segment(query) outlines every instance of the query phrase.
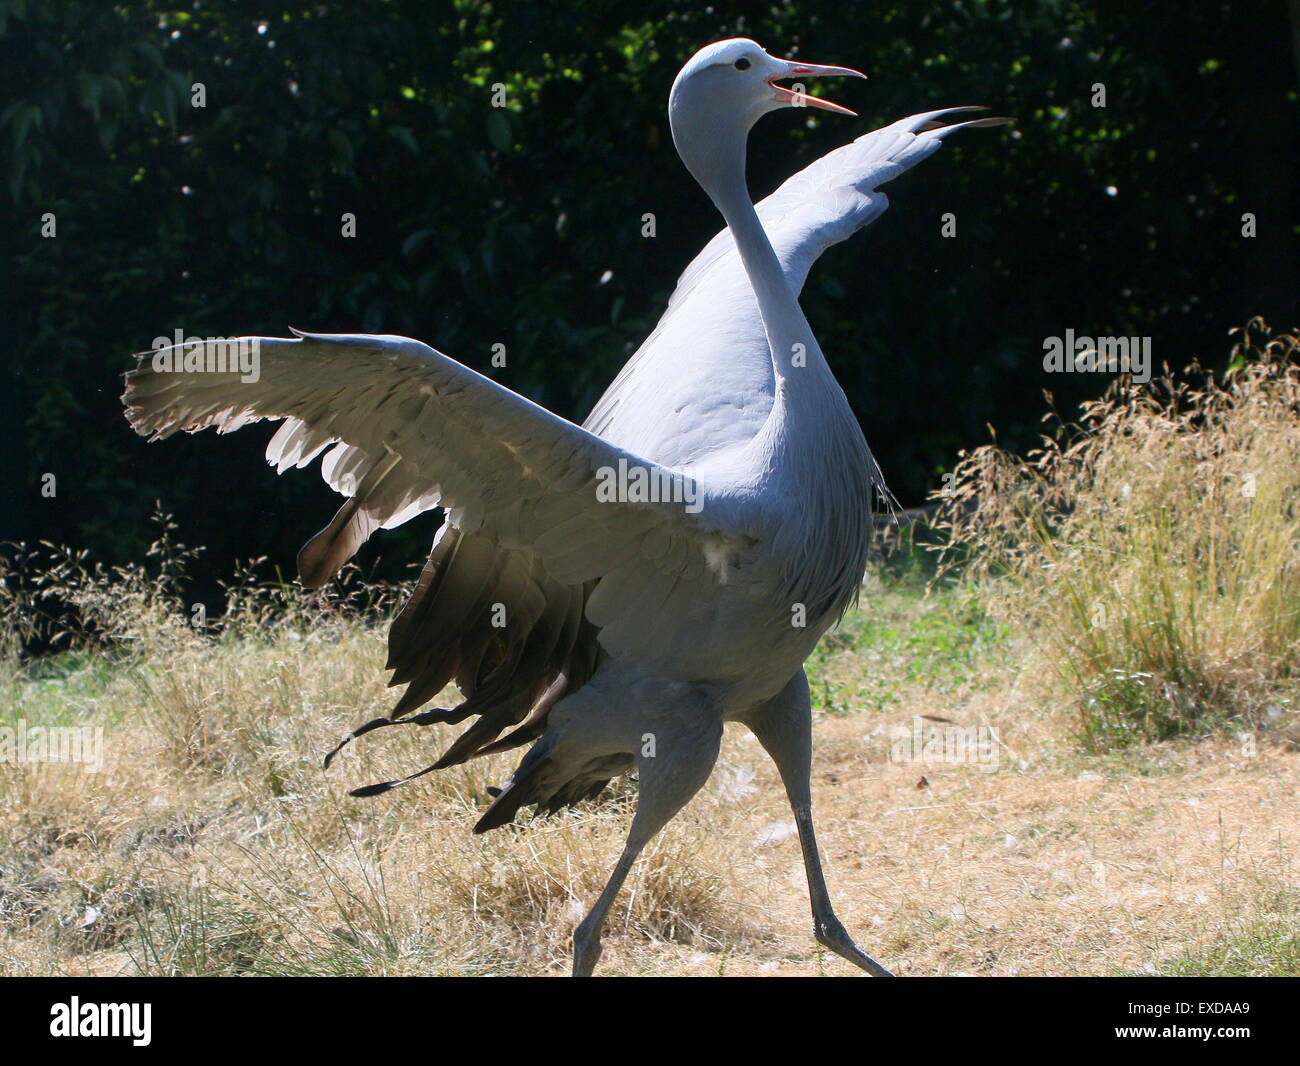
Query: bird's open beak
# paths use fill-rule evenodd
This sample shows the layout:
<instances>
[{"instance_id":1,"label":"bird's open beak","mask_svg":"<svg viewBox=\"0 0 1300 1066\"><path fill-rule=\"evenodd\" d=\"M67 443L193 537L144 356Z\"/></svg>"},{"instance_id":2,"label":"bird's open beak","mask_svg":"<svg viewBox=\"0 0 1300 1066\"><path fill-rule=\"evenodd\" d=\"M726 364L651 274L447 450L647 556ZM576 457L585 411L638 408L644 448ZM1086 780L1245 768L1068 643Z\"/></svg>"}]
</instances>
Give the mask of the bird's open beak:
<instances>
[{"instance_id":1,"label":"bird's open beak","mask_svg":"<svg viewBox=\"0 0 1300 1066\"><path fill-rule=\"evenodd\" d=\"M850 68L810 64L792 61L785 61L786 70L767 79L778 102L792 106L808 106L846 115L855 116L856 112L824 99L791 90L774 83L779 79L828 76L844 76L866 78L864 74Z\"/></svg>"}]
</instances>

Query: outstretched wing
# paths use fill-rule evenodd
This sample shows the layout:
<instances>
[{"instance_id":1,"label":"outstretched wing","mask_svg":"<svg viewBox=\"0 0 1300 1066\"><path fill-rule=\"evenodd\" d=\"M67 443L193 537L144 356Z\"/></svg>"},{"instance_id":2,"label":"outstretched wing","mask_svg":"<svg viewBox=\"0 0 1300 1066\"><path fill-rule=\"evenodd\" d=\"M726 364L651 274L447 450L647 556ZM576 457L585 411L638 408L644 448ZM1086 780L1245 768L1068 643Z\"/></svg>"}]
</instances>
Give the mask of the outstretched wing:
<instances>
[{"instance_id":1,"label":"outstretched wing","mask_svg":"<svg viewBox=\"0 0 1300 1066\"><path fill-rule=\"evenodd\" d=\"M298 334L296 339L262 337L200 342L142 354L122 396L132 427L152 440L213 427L223 434L263 419L284 419L266 454L280 470L304 466L323 452L322 476L347 499L332 521L299 554L302 581L313 588L328 580L378 526L394 526L414 514L440 505L449 512L419 584L390 631L391 684L410 683L392 716L396 719L431 699L454 677L468 698L456 708L420 715L421 724L480 716L436 765L458 762L490 746L506 727L530 719L501 744L523 743L541 731L550 705L589 676L598 655L594 632L608 650L654 642L656 614L669 596L709 602L698 590L716 577L706 564L705 547L745 546L745 502L733 497L715 501L704 486L599 438L416 340L401 337ZM604 491L619 470L644 472L644 483L668 487L658 501L632 501ZM256 372L240 376L240 350Z\"/></svg>"},{"instance_id":2,"label":"outstretched wing","mask_svg":"<svg viewBox=\"0 0 1300 1066\"><path fill-rule=\"evenodd\" d=\"M152 440L214 427L222 434L263 419L286 420L268 445L267 458L281 470L307 464L326 449L321 475L347 499L329 526L305 547L300 562L304 583L315 588L331 577L375 527L396 525L418 512L440 505L464 534L487 530L506 547L526 547L536 553L556 580L575 585L602 578L634 559L671 577L686 570L690 552L673 551L679 541L689 550L704 531L721 535L703 495L689 509L679 502L611 499L609 471L641 469L652 483L681 483L681 496L705 491L684 475L615 446L416 340L391 336L297 334L297 339L260 337L203 342L142 354L122 396L131 426ZM256 380L244 381L229 355L234 345L256 353Z\"/></svg>"},{"instance_id":3,"label":"outstretched wing","mask_svg":"<svg viewBox=\"0 0 1300 1066\"><path fill-rule=\"evenodd\" d=\"M700 462L711 451L724 449L753 436L770 411L774 386L771 359L755 297L729 229L718 233L684 271L660 322L594 407L584 426L604 438L670 465ZM957 107L910 116L858 138L804 168L757 205L757 211L792 289L800 292L812 265L826 249L850 236L887 210L888 199L878 188L937 151L946 135L959 128L1001 124L1007 120L984 118L944 126L935 124L942 116L981 108Z\"/></svg>"}]
</instances>

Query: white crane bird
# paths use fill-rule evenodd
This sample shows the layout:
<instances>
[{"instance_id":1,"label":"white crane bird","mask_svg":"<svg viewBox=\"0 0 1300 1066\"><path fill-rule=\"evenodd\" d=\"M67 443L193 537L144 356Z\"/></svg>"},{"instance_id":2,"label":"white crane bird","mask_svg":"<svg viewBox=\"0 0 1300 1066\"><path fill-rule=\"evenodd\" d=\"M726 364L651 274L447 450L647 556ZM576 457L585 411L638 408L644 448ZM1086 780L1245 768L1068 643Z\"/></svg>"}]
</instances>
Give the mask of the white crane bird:
<instances>
[{"instance_id":1,"label":"white crane bird","mask_svg":"<svg viewBox=\"0 0 1300 1066\"><path fill-rule=\"evenodd\" d=\"M671 135L683 161L727 223L684 273L660 323L579 428L416 340L393 336L296 334L296 338L242 338L260 352L260 378L250 383L219 363L218 342L198 342L142 356L123 397L132 427L152 440L213 427L224 433L261 419L285 420L266 450L278 471L306 465L327 448L321 474L348 499L298 556L301 579L310 588L327 582L371 534L438 506L447 510L417 588L390 628L388 666L406 689L390 717L365 724L353 736L390 724L474 721L431 768L352 793L371 796L434 769L534 742L474 829L477 833L508 823L525 804L550 812L598 794L612 777L636 768L640 791L626 846L604 890L574 933L574 975L592 974L605 916L641 849L702 787L716 762L724 721L744 722L775 761L793 809L808 879L816 940L875 976L890 972L854 943L832 910L814 835L810 797L811 711L803 661L857 595L865 564L873 489L884 485L860 428L799 307L797 295L820 252L870 222L888 206L878 187L932 153L950 130L1005 121L985 118L943 126L935 120L962 107L908 117L838 149L801 171L755 208L744 179L747 132L764 113L795 104L854 113L776 84L776 80L858 72L775 58L747 38L709 44L688 61L673 83L669 103ZM458 706L410 715L455 679L465 699ZM609 493L632 483L678 491Z\"/></svg>"}]
</instances>

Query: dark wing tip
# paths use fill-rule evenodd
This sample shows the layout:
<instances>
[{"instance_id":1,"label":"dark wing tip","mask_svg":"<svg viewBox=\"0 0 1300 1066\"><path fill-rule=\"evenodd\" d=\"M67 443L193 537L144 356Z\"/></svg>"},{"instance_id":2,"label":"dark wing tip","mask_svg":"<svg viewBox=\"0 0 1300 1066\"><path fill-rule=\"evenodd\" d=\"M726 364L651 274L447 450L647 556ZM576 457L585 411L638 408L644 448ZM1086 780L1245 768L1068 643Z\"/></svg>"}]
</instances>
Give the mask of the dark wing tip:
<instances>
[{"instance_id":1,"label":"dark wing tip","mask_svg":"<svg viewBox=\"0 0 1300 1066\"><path fill-rule=\"evenodd\" d=\"M349 791L348 795L357 798L367 798L382 794L396 787L401 782L395 781L388 781L357 788Z\"/></svg>"},{"instance_id":2,"label":"dark wing tip","mask_svg":"<svg viewBox=\"0 0 1300 1066\"><path fill-rule=\"evenodd\" d=\"M473 831L474 835L480 835L506 824L511 821L516 813L515 809L498 808L495 802L475 825Z\"/></svg>"}]
</instances>

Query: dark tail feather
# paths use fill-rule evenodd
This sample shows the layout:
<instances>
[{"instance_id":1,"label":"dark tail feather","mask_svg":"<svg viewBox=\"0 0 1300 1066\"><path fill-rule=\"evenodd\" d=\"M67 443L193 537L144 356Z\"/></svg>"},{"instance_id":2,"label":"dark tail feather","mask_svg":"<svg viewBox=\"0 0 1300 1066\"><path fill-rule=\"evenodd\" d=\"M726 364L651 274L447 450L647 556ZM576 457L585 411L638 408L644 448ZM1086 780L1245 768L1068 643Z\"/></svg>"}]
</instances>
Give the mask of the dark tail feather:
<instances>
[{"instance_id":1,"label":"dark tail feather","mask_svg":"<svg viewBox=\"0 0 1300 1066\"><path fill-rule=\"evenodd\" d=\"M426 775L437 769L437 765L431 765L421 770L413 773L399 779L383 782L357 788L349 791L348 795L357 798L366 798L379 795Z\"/></svg>"},{"instance_id":2,"label":"dark tail feather","mask_svg":"<svg viewBox=\"0 0 1300 1066\"><path fill-rule=\"evenodd\" d=\"M537 777L555 743L554 735L543 737L529 750L512 776L506 783L491 805L474 827L475 834L481 834L512 821L522 806L536 802L537 792Z\"/></svg>"}]
</instances>

